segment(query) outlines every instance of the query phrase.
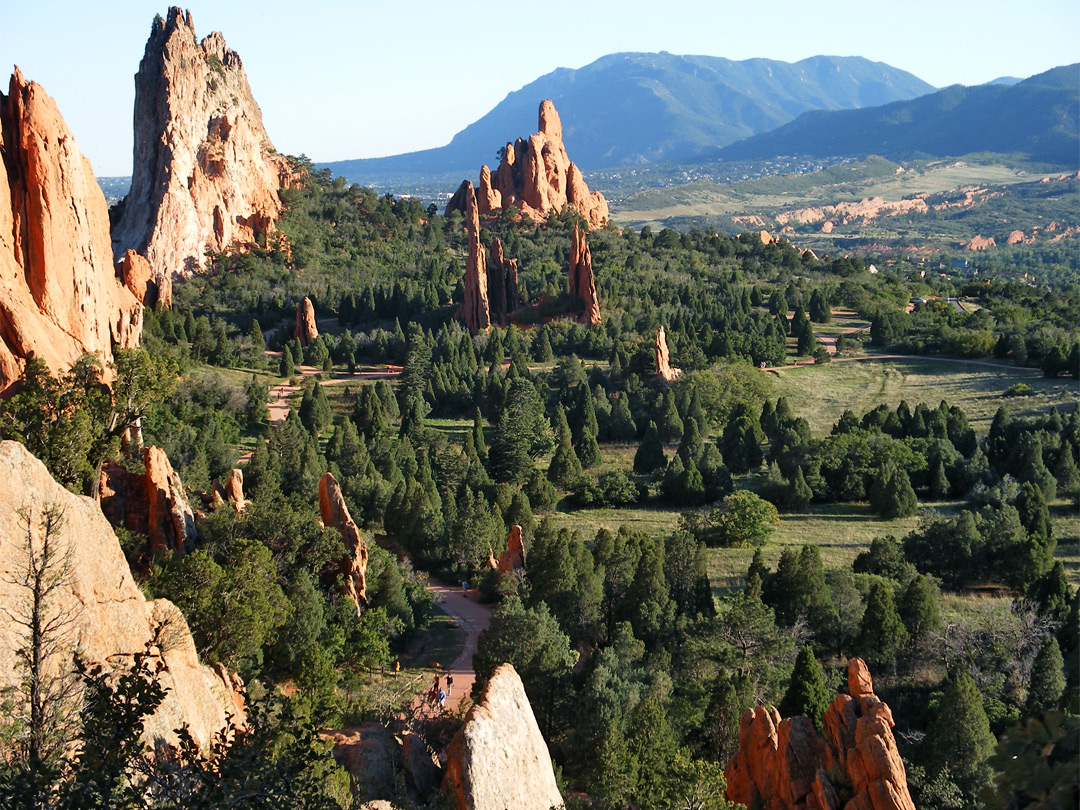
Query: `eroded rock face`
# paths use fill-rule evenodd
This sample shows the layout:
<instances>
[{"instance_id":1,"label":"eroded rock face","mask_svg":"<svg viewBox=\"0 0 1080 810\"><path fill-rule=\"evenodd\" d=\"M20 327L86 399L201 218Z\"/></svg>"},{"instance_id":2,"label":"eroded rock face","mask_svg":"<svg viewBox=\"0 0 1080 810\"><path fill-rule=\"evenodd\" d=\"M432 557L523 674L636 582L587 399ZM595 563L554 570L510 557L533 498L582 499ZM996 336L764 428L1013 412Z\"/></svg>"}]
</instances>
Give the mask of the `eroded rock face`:
<instances>
[{"instance_id":1,"label":"eroded rock face","mask_svg":"<svg viewBox=\"0 0 1080 810\"><path fill-rule=\"evenodd\" d=\"M446 769L442 789L452 807L458 810L548 810L563 804L554 775L549 754L519 676L510 664L503 664L495 670L478 701L467 714L464 724L452 740L448 750Z\"/></svg>"},{"instance_id":2,"label":"eroded rock face","mask_svg":"<svg viewBox=\"0 0 1080 810\"><path fill-rule=\"evenodd\" d=\"M597 296L591 256L587 243L585 233L575 225L572 234L571 247L569 259L569 291L571 295L579 298L584 304L584 311L581 317L582 323L593 325L601 323L600 307Z\"/></svg>"},{"instance_id":3,"label":"eroded rock face","mask_svg":"<svg viewBox=\"0 0 1080 810\"><path fill-rule=\"evenodd\" d=\"M197 744L206 749L216 733L246 721L242 700L237 693L243 686L232 672L200 665L188 625L179 610L168 600L146 600L133 579L117 538L95 501L71 493L51 478L44 465L17 442L0 441L0 479L11 485L0 487L0 604L12 607L25 604L26 590L14 584L17 569L25 565L27 525L19 510L31 509L33 543L39 549L43 539L38 525L43 509L52 505L63 511L63 524L56 538L71 555L71 580L56 592L55 609L74 620L72 643L63 660L68 667L74 649L107 671L130 664L132 655L143 652L149 642L151 654L166 664L157 677L167 690L163 704L147 719L143 738L148 744L160 740L176 743L175 729L187 724ZM14 683L19 679L14 667L13 645L25 642L7 614L0 610L0 683Z\"/></svg>"},{"instance_id":4,"label":"eroded rock face","mask_svg":"<svg viewBox=\"0 0 1080 810\"><path fill-rule=\"evenodd\" d=\"M464 189L466 226L468 245L462 317L469 331L473 334L486 331L491 326L491 318L488 291L487 256L486 251L480 240L479 216L476 197L472 184L467 181Z\"/></svg>"},{"instance_id":5,"label":"eroded rock face","mask_svg":"<svg viewBox=\"0 0 1080 810\"><path fill-rule=\"evenodd\" d=\"M669 349L667 344L665 327L662 324L659 328L654 345L657 374L666 381L670 383L678 379L682 374L682 369L671 367Z\"/></svg>"},{"instance_id":6,"label":"eroded rock face","mask_svg":"<svg viewBox=\"0 0 1080 810\"><path fill-rule=\"evenodd\" d=\"M906 779L906 773L891 730L894 724L890 708L873 694L872 680L863 659L851 659L848 671L848 695L838 695L823 717L824 737L817 732L809 718L795 717L781 720L775 709L760 707L744 712L740 725L739 749L726 768L728 800L769 810L837 810L842 806L848 810L914 810Z\"/></svg>"},{"instance_id":7,"label":"eroded rock face","mask_svg":"<svg viewBox=\"0 0 1080 810\"><path fill-rule=\"evenodd\" d=\"M965 247L966 250L971 251L981 251L996 247L996 240L992 237L985 238L980 235L977 235L969 241Z\"/></svg>"},{"instance_id":8,"label":"eroded rock face","mask_svg":"<svg viewBox=\"0 0 1080 810\"><path fill-rule=\"evenodd\" d=\"M491 321L502 326L508 325L510 314L523 305L518 290L518 260L505 257L501 242L497 237L493 237L490 253L487 262L487 288L489 299L489 316Z\"/></svg>"},{"instance_id":9,"label":"eroded rock face","mask_svg":"<svg viewBox=\"0 0 1080 810\"><path fill-rule=\"evenodd\" d=\"M521 526L516 524L511 527L507 540L507 549L500 554L495 567L500 577L524 570L525 564L525 550Z\"/></svg>"},{"instance_id":10,"label":"eroded rock face","mask_svg":"<svg viewBox=\"0 0 1080 810\"><path fill-rule=\"evenodd\" d=\"M539 108L538 132L528 138L506 144L500 163L493 177L488 166L482 166L479 184L479 209L481 215L488 215L513 205L525 216L536 222L545 221L550 214L559 212L567 206L581 214L592 229L605 226L609 216L608 204L600 192L590 192L578 167L570 161L563 143L561 120L552 102L544 99ZM466 213L459 191L448 203L446 211L459 210Z\"/></svg>"},{"instance_id":11,"label":"eroded rock face","mask_svg":"<svg viewBox=\"0 0 1080 810\"><path fill-rule=\"evenodd\" d=\"M261 112L253 98L239 56L227 46L220 32L197 41L191 15L171 6L164 20L156 17L135 80L134 144L132 182L122 218L113 234L113 250L117 261L131 248L147 258L157 281L187 277L201 267L206 253L249 248L272 234L281 210L278 190L298 181L288 161L275 152L262 123Z\"/></svg>"},{"instance_id":12,"label":"eroded rock face","mask_svg":"<svg viewBox=\"0 0 1080 810\"><path fill-rule=\"evenodd\" d=\"M368 560L368 551L366 542L352 518L343 497L340 487L334 476L328 472L320 480L319 491L320 513L324 525L336 528L341 534L346 547L346 556L325 573L334 578L341 574L343 581L343 590L355 603L358 616L367 604L366 589L366 576Z\"/></svg>"},{"instance_id":13,"label":"eroded rock face","mask_svg":"<svg viewBox=\"0 0 1080 810\"><path fill-rule=\"evenodd\" d=\"M133 250L128 249L116 266L116 274L126 289L144 306L152 308L160 301L165 307L172 306L172 289L171 280L166 278L156 279L148 261Z\"/></svg>"},{"instance_id":14,"label":"eroded rock face","mask_svg":"<svg viewBox=\"0 0 1080 810\"><path fill-rule=\"evenodd\" d=\"M319 336L313 304L306 295L297 307L296 314L296 323L293 336L299 340L302 346L307 347Z\"/></svg>"},{"instance_id":15,"label":"eroded rock face","mask_svg":"<svg viewBox=\"0 0 1080 810\"><path fill-rule=\"evenodd\" d=\"M132 347L139 343L142 326L142 306L116 279L109 242L108 208L88 162L81 154L56 105L38 83L26 81L17 67L9 83L8 95L0 94L0 396L20 377L26 360L34 355L44 360L54 374L64 372L84 353L96 353L106 364L112 359L113 346Z\"/></svg>"}]
</instances>

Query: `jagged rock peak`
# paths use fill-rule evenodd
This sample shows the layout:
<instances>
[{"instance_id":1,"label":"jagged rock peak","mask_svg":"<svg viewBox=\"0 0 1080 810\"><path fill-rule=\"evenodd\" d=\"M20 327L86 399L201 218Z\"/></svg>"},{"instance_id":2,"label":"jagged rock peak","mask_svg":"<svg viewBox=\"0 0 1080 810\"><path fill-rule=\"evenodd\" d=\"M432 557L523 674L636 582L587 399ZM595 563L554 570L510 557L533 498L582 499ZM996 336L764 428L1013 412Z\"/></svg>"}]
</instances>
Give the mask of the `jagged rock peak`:
<instances>
[{"instance_id":1,"label":"jagged rock peak","mask_svg":"<svg viewBox=\"0 0 1080 810\"><path fill-rule=\"evenodd\" d=\"M571 247L569 259L569 293L584 302L584 309L581 319L584 324L595 325L601 322L600 308L597 295L591 256L584 231L575 224L572 232Z\"/></svg>"},{"instance_id":2,"label":"jagged rock peak","mask_svg":"<svg viewBox=\"0 0 1080 810\"><path fill-rule=\"evenodd\" d=\"M15 612L28 603L27 589L18 584L20 570L25 576L28 533L38 555L43 541L42 509L52 505L62 512L62 522L51 538L69 556L69 572L51 598L49 613L70 619L69 646L61 639L57 657L49 664L67 669L77 649L82 658L111 672L131 661L131 656L145 651L165 665L156 676L166 692L163 703L145 722L142 738L149 746L160 740L177 744L176 729L186 726L199 747L208 748L216 734L246 721L239 679L223 667L201 666L185 617L171 602L163 599L147 601L132 577L119 542L97 504L92 499L73 494L53 479L43 464L18 442L2 441L0 451L0 529L0 603ZM0 610L0 683L19 683L14 650L26 638L10 612ZM29 528L24 517L29 509Z\"/></svg>"},{"instance_id":3,"label":"jagged rock peak","mask_svg":"<svg viewBox=\"0 0 1080 810\"><path fill-rule=\"evenodd\" d=\"M491 326L491 317L488 291L487 258L485 249L480 240L479 216L476 196L471 182L466 180L459 192L463 197L468 247L464 288L463 320L472 334L486 331Z\"/></svg>"},{"instance_id":4,"label":"jagged rock peak","mask_svg":"<svg viewBox=\"0 0 1080 810\"><path fill-rule=\"evenodd\" d=\"M113 252L117 261L131 248L147 259L157 280L187 277L201 267L205 253L248 248L271 236L281 208L278 190L298 181L290 162L275 152L263 125L261 112L251 94L240 57L227 47L223 35L215 32L198 42L190 14L172 6L164 18L155 17L135 81L134 136L132 182L121 219L113 233Z\"/></svg>"},{"instance_id":5,"label":"jagged rock peak","mask_svg":"<svg viewBox=\"0 0 1080 810\"><path fill-rule=\"evenodd\" d=\"M506 257L499 237L493 237L486 270L489 300L490 320L502 326L509 325L509 316L523 304L518 290L518 259Z\"/></svg>"},{"instance_id":6,"label":"jagged rock peak","mask_svg":"<svg viewBox=\"0 0 1080 810\"><path fill-rule=\"evenodd\" d=\"M546 744L540 732L520 678L511 664L503 664L496 668L477 702L468 713L462 726L452 740L448 749L445 775L442 788L450 806L456 810L546 810L563 805Z\"/></svg>"},{"instance_id":7,"label":"jagged rock peak","mask_svg":"<svg viewBox=\"0 0 1080 810\"><path fill-rule=\"evenodd\" d=\"M682 374L681 368L675 368L670 365L670 357L665 328L662 324L659 328L655 341L656 370L659 376L669 383L676 381Z\"/></svg>"},{"instance_id":8,"label":"jagged rock peak","mask_svg":"<svg viewBox=\"0 0 1080 810\"><path fill-rule=\"evenodd\" d=\"M908 788L905 768L891 730L894 724L890 708L873 694L870 674L861 658L849 661L848 680L850 694L839 694L823 716L824 736L818 733L809 718L797 717L782 719L774 707L747 709L740 720L739 749L726 768L728 800L764 810L839 810L841 791L845 797L844 810L915 810Z\"/></svg>"},{"instance_id":9,"label":"jagged rock peak","mask_svg":"<svg viewBox=\"0 0 1080 810\"><path fill-rule=\"evenodd\" d=\"M368 550L366 541L350 514L339 485L332 473L326 472L321 479L319 487L319 501L321 518L325 526L336 528L341 534L346 550L346 555L328 567L323 576L332 581L341 578L343 592L351 598L356 607L357 615L361 614L362 608L367 606L366 579L368 560Z\"/></svg>"},{"instance_id":10,"label":"jagged rock peak","mask_svg":"<svg viewBox=\"0 0 1080 810\"><path fill-rule=\"evenodd\" d=\"M54 374L66 371L81 354L94 353L106 364L112 359L113 347L134 347L141 338L142 306L116 279L109 244L108 209L89 162L81 153L54 100L35 82L27 81L16 66L6 96L0 91L0 396L20 377L27 358L40 357Z\"/></svg>"},{"instance_id":11,"label":"jagged rock peak","mask_svg":"<svg viewBox=\"0 0 1080 810\"><path fill-rule=\"evenodd\" d=\"M548 99L541 102L538 115L538 132L529 137L505 145L500 164L493 177L488 166L482 167L479 183L479 212L485 216L514 205L523 216L537 222L545 221L551 213L558 213L568 206L579 213L591 228L600 228L607 224L609 213L607 202L600 192L590 192L578 167L570 161L563 143L561 119L552 101ZM446 211L459 210L466 213L460 189L449 201Z\"/></svg>"}]
</instances>

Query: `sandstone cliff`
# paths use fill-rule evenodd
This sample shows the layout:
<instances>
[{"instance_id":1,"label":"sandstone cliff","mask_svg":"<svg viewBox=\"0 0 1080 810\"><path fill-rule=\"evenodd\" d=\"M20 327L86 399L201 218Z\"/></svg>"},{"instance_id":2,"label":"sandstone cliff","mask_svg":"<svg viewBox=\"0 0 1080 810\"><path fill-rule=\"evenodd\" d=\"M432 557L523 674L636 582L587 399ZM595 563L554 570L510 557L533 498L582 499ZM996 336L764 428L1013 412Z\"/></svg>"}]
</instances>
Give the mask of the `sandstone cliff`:
<instances>
[{"instance_id":1,"label":"sandstone cliff","mask_svg":"<svg viewBox=\"0 0 1080 810\"><path fill-rule=\"evenodd\" d=\"M848 670L848 695L838 695L823 717L825 736L819 734L810 720L803 717L782 719L774 708L747 709L740 721L739 749L726 768L728 800L769 810L915 810L907 785L906 771L891 730L894 724L890 708L873 694L872 679L862 659L851 659Z\"/></svg>"},{"instance_id":2,"label":"sandstone cliff","mask_svg":"<svg viewBox=\"0 0 1080 810\"><path fill-rule=\"evenodd\" d=\"M335 528L340 532L346 548L346 555L327 571L327 575L335 578L340 574L343 584L343 591L353 600L359 616L362 606L367 606L366 579L368 559L368 549L364 538L352 518L343 497L340 487L332 473L324 473L320 482L319 491L320 513L324 525Z\"/></svg>"},{"instance_id":3,"label":"sandstone cliff","mask_svg":"<svg viewBox=\"0 0 1080 810\"><path fill-rule=\"evenodd\" d=\"M309 298L305 296L302 301L297 307L296 314L296 323L293 335L299 341L302 346L307 347L317 338L319 334L313 305Z\"/></svg>"},{"instance_id":4,"label":"sandstone cliff","mask_svg":"<svg viewBox=\"0 0 1080 810\"><path fill-rule=\"evenodd\" d=\"M109 220L105 198L53 100L35 83L26 81L17 67L11 78L8 95L0 94L0 396L20 377L27 357L41 357L55 374L66 370L83 353L95 353L106 363L112 359L113 346L133 347L140 341L143 309L133 295L116 281L109 243Z\"/></svg>"},{"instance_id":5,"label":"sandstone cliff","mask_svg":"<svg viewBox=\"0 0 1080 810\"><path fill-rule=\"evenodd\" d=\"M520 307L522 303L518 290L518 260L505 257L500 239L494 236L486 267L490 317L491 321L502 326L508 325L510 314Z\"/></svg>"},{"instance_id":6,"label":"sandstone cliff","mask_svg":"<svg viewBox=\"0 0 1080 810\"><path fill-rule=\"evenodd\" d=\"M591 253L587 244L585 233L575 225L573 230L569 260L569 293L583 301L584 311L581 317L582 323L594 325L601 323L600 309L593 272Z\"/></svg>"},{"instance_id":7,"label":"sandstone cliff","mask_svg":"<svg viewBox=\"0 0 1080 810\"><path fill-rule=\"evenodd\" d=\"M528 138L505 144L499 166L493 176L487 165L481 168L478 199L480 215L488 215L513 205L525 216L536 222L545 221L550 214L559 212L568 207L578 212L592 228L602 227L608 222L609 212L607 203L601 192L590 192L578 167L570 161L563 143L561 120L552 102L544 99L539 108L538 132ZM466 212L459 192L449 202L446 211L459 210Z\"/></svg>"},{"instance_id":8,"label":"sandstone cliff","mask_svg":"<svg viewBox=\"0 0 1080 810\"><path fill-rule=\"evenodd\" d=\"M165 665L157 677L168 690L163 704L146 722L143 738L148 744L160 740L176 743L175 729L187 724L196 742L205 748L218 731L245 721L238 679L222 667L201 666L186 621L178 609L166 600L146 600L132 578L119 543L94 500L71 493L51 478L44 465L17 442L0 441L0 479L11 484L0 488L0 603L14 610L26 603L26 590L16 584L19 568L25 570L27 523L20 513L29 509L31 533L38 554L43 540L38 525L44 508L55 507L63 512L62 528L55 536L70 556L70 577L57 593L53 605L57 612L72 619L70 643L57 659L57 666L70 667L71 655L77 647L83 656L108 670L129 665L134 654L143 652L148 643ZM13 645L25 643L21 630L5 611L0 611L0 683L15 683Z\"/></svg>"},{"instance_id":9,"label":"sandstone cliff","mask_svg":"<svg viewBox=\"0 0 1080 810\"><path fill-rule=\"evenodd\" d=\"M656 370L658 375L667 382L671 383L678 379L682 374L681 368L673 368L670 364L670 358L669 349L667 344L665 328L662 324L659 328L654 345Z\"/></svg>"},{"instance_id":10,"label":"sandstone cliff","mask_svg":"<svg viewBox=\"0 0 1080 810\"><path fill-rule=\"evenodd\" d=\"M549 754L519 676L510 664L503 664L495 670L479 699L466 716L464 724L452 740L448 750L443 790L454 810L548 810L563 804L555 779Z\"/></svg>"},{"instance_id":11,"label":"sandstone cliff","mask_svg":"<svg viewBox=\"0 0 1080 810\"><path fill-rule=\"evenodd\" d=\"M132 182L121 219L113 234L113 248L117 261L131 248L146 257L158 282L189 276L201 266L206 252L249 247L272 234L281 209L278 190L296 181L288 160L276 154L264 128L260 110L252 96L239 55L228 48L221 34L215 32L198 42L190 14L172 6L164 19L156 17L135 79L134 134Z\"/></svg>"}]
</instances>

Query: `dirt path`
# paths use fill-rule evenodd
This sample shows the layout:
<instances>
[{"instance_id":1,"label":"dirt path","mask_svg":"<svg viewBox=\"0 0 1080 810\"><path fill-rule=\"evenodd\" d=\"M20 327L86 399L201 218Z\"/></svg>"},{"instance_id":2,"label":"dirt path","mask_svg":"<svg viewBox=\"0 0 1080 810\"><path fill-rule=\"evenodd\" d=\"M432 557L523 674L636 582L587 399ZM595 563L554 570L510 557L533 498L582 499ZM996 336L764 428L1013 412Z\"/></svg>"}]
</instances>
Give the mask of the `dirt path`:
<instances>
[{"instance_id":1,"label":"dirt path","mask_svg":"<svg viewBox=\"0 0 1080 810\"><path fill-rule=\"evenodd\" d=\"M446 710L453 712L468 695L475 681L472 658L476 651L479 637L489 627L492 610L489 606L479 603L477 588L470 589L468 596L463 595L461 587L452 587L431 578L429 587L436 595L442 608L459 623L466 635L464 646L461 653L450 665L443 668L441 683L445 684L445 674L452 674L454 682L452 690L446 702ZM423 704L427 694L421 693L413 703L418 710Z\"/></svg>"}]
</instances>

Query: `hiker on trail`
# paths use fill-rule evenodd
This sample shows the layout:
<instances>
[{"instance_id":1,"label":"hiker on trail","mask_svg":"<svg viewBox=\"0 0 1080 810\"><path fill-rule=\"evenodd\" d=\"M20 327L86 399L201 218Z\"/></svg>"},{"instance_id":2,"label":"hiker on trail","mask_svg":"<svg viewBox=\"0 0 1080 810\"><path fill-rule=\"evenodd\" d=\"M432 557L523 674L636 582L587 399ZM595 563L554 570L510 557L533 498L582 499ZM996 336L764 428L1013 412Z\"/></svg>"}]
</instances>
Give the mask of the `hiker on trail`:
<instances>
[{"instance_id":1,"label":"hiker on trail","mask_svg":"<svg viewBox=\"0 0 1080 810\"><path fill-rule=\"evenodd\" d=\"M445 691L448 698L452 695L453 683L453 678L452 673L448 673L446 677L446 687Z\"/></svg>"},{"instance_id":2,"label":"hiker on trail","mask_svg":"<svg viewBox=\"0 0 1080 810\"><path fill-rule=\"evenodd\" d=\"M468 595L468 581L463 581L462 583L463 595L467 597Z\"/></svg>"},{"instance_id":3,"label":"hiker on trail","mask_svg":"<svg viewBox=\"0 0 1080 810\"><path fill-rule=\"evenodd\" d=\"M399 674L401 669L401 665L400 660L395 660L394 669L394 673L396 677Z\"/></svg>"},{"instance_id":4,"label":"hiker on trail","mask_svg":"<svg viewBox=\"0 0 1080 810\"><path fill-rule=\"evenodd\" d=\"M436 693L440 690L440 677L437 672L434 677L433 685L431 690Z\"/></svg>"},{"instance_id":5,"label":"hiker on trail","mask_svg":"<svg viewBox=\"0 0 1080 810\"><path fill-rule=\"evenodd\" d=\"M445 691L439 690L437 694L437 700L438 706L440 710L445 710L445 701L447 696Z\"/></svg>"}]
</instances>

